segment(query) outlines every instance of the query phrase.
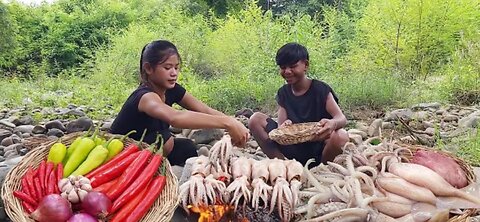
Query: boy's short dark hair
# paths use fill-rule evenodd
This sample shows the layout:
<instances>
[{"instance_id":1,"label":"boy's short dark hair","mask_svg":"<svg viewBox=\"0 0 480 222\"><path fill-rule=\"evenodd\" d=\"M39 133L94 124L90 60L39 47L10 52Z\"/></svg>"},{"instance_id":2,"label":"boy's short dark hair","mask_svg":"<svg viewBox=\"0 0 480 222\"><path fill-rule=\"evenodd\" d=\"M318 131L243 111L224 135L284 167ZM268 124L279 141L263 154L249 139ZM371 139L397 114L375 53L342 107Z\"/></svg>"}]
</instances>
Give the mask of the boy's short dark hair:
<instances>
[{"instance_id":1,"label":"boy's short dark hair","mask_svg":"<svg viewBox=\"0 0 480 222\"><path fill-rule=\"evenodd\" d=\"M309 55L307 50L304 46L297 43L288 43L284 45L277 51L276 57L276 61L277 65L282 66L286 66L294 64L301 60L305 60L308 61L309 59Z\"/></svg>"}]
</instances>

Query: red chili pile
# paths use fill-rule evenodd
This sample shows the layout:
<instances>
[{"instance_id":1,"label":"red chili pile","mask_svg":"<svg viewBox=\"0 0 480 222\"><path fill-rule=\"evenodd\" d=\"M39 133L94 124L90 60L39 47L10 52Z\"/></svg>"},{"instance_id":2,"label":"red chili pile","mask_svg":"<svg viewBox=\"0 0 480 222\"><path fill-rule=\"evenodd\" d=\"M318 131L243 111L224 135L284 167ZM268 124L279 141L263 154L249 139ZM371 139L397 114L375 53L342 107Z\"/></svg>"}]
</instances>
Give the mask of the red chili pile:
<instances>
[{"instance_id":1,"label":"red chili pile","mask_svg":"<svg viewBox=\"0 0 480 222\"><path fill-rule=\"evenodd\" d=\"M59 195L60 191L59 186L64 186L66 181L59 185L64 175L62 162L55 163L42 161L37 169L30 168L21 179L21 189L14 192L14 196L20 199L25 211L34 219L38 221L58 222L96 221L100 219L107 219L111 221L139 221L149 210L160 195L166 184L165 169L163 162L162 150L163 140L159 144L160 149L154 150L161 137L159 134L155 143L142 150L139 145L141 141L136 144L131 144L123 148L121 152L84 176L90 180L90 184L93 189L89 191L87 195L82 197L81 203L73 203L63 196ZM78 188L69 188L73 193ZM156 175L159 168L161 173Z\"/></svg>"}]
</instances>

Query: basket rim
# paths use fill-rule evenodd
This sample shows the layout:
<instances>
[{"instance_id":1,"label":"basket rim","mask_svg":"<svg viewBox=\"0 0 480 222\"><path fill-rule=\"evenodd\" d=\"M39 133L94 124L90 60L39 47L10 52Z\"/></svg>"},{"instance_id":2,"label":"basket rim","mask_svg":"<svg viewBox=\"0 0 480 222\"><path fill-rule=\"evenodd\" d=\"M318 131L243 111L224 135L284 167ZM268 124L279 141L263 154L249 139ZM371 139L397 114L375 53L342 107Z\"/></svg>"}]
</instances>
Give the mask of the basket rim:
<instances>
[{"instance_id":1,"label":"basket rim","mask_svg":"<svg viewBox=\"0 0 480 222\"><path fill-rule=\"evenodd\" d=\"M317 127L318 122L305 122L303 123L296 123L289 125L276 128L269 132L268 135L270 139L282 145L289 145L301 143L311 141L315 136L315 127Z\"/></svg>"},{"instance_id":2,"label":"basket rim","mask_svg":"<svg viewBox=\"0 0 480 222\"><path fill-rule=\"evenodd\" d=\"M4 207L7 215L13 221L34 221L24 211L18 199L13 196L13 191L20 189L20 180L21 178L29 167L37 167L42 160L46 159L50 147L57 142L56 140L48 143L43 143L29 151L18 164L11 168L6 175L4 182L1 188L1 197L4 203ZM166 168L165 175L167 179L167 183L163 191L141 221L170 221L179 202L178 191L178 180L175 174L173 173L172 168L167 158L163 158ZM65 135L61 138L63 143L68 146L77 137L83 134L83 132L77 132ZM136 141L130 138L126 138L124 144L131 143ZM113 136L114 134L106 133L102 135L106 138ZM143 143L141 145L144 149L149 144Z\"/></svg>"},{"instance_id":3,"label":"basket rim","mask_svg":"<svg viewBox=\"0 0 480 222\"><path fill-rule=\"evenodd\" d=\"M396 143L396 145L404 148L408 148L412 153L401 155L406 158L410 161L413 157L414 153L419 150L425 150L435 152L446 156L451 158L461 167L464 172L467 179L469 185L476 182L477 175L475 173L473 169L467 162L462 159L458 157L453 153L449 151L437 149L430 147L416 144ZM468 208L470 209L465 209L463 214L452 216L447 222L464 222L468 221L468 218L478 212L478 210L474 208Z\"/></svg>"}]
</instances>

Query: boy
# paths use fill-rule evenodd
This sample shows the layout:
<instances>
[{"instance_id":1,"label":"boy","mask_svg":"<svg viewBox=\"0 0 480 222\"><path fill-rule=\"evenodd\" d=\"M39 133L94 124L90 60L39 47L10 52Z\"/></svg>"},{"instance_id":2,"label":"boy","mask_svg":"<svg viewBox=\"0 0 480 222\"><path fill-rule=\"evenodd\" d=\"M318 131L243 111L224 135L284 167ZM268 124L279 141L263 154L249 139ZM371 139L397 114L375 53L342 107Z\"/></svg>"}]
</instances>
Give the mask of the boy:
<instances>
[{"instance_id":1,"label":"boy","mask_svg":"<svg viewBox=\"0 0 480 222\"><path fill-rule=\"evenodd\" d=\"M337 104L338 100L330 86L321 81L307 78L306 74L309 64L309 57L307 49L302 45L295 43L288 43L280 48L277 52L276 57L276 62L280 69L280 73L287 83L278 90L276 99L279 106L278 113L278 123L282 126L294 123L311 122L318 122L320 128L314 141L291 145L281 145L269 139L268 133L279 126L277 123L265 114L257 112L252 115L249 120L249 127L252 135L258 143L265 154L270 158L291 159L295 159L305 165L308 159L314 158L315 162L312 166L331 161L339 154L341 154L343 145L349 140L347 132L343 128L346 123L346 118Z\"/></svg>"}]
</instances>

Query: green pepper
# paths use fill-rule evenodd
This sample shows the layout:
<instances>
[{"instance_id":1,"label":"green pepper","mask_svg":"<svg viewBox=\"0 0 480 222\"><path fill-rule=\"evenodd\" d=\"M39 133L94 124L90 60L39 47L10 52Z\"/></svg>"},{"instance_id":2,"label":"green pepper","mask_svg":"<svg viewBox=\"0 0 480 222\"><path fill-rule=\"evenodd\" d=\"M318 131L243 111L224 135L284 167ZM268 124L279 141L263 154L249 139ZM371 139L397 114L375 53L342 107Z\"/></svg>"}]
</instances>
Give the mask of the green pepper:
<instances>
[{"instance_id":1,"label":"green pepper","mask_svg":"<svg viewBox=\"0 0 480 222\"><path fill-rule=\"evenodd\" d=\"M102 164L107 157L108 153L108 150L102 145L97 145L88 155L88 156L85 161L83 161L79 167L71 174L75 176L82 175L82 176L88 173Z\"/></svg>"},{"instance_id":2,"label":"green pepper","mask_svg":"<svg viewBox=\"0 0 480 222\"><path fill-rule=\"evenodd\" d=\"M61 162L64 158L67 152L67 149L65 145L59 140L59 141L51 146L47 159L47 162L51 162L55 164L55 165Z\"/></svg>"},{"instance_id":3,"label":"green pepper","mask_svg":"<svg viewBox=\"0 0 480 222\"><path fill-rule=\"evenodd\" d=\"M109 152L108 155L107 159L104 161L107 161L111 159L123 150L124 146L124 145L123 141L131 134L137 132L134 130L132 130L125 135L119 139L114 139L109 143L108 144L107 148Z\"/></svg>"},{"instance_id":4,"label":"green pepper","mask_svg":"<svg viewBox=\"0 0 480 222\"><path fill-rule=\"evenodd\" d=\"M85 137L87 138L82 138L65 165L64 170L64 177L68 177L87 157L91 150L92 151L96 146L94 139L98 131L95 131L92 137L91 138Z\"/></svg>"},{"instance_id":5,"label":"green pepper","mask_svg":"<svg viewBox=\"0 0 480 222\"><path fill-rule=\"evenodd\" d=\"M67 152L62 162L64 166L65 166L68 160L82 139L88 136L91 130L91 128L89 128L87 132L82 136L77 137L69 147L68 146Z\"/></svg>"}]
</instances>

